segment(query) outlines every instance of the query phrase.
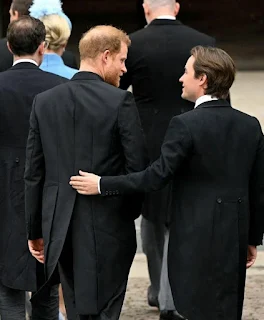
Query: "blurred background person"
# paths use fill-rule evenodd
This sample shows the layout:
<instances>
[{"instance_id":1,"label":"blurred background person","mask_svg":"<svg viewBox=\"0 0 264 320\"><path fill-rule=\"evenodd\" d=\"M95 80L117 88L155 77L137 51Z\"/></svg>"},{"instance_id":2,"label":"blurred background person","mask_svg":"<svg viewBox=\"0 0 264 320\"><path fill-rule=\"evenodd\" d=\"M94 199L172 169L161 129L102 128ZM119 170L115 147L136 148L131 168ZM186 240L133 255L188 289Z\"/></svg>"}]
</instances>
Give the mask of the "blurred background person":
<instances>
[{"instance_id":1,"label":"blurred background person","mask_svg":"<svg viewBox=\"0 0 264 320\"><path fill-rule=\"evenodd\" d=\"M71 34L71 23L69 19L61 10L61 2L58 0L52 0L48 1L44 0L34 0L32 5L29 9L30 15L36 18L38 18L44 23L46 31L46 41L47 45L43 61L40 67L42 70L56 74L57 74L66 78L71 79L78 70L70 67L66 66L63 61L62 56L64 52L69 38Z\"/></svg>"},{"instance_id":2,"label":"blurred background person","mask_svg":"<svg viewBox=\"0 0 264 320\"><path fill-rule=\"evenodd\" d=\"M41 21L28 16L24 16L10 23L7 34L8 46L14 57L14 64L10 70L0 73L0 128L0 217L1 221L0 228L0 310L1 320L25 320L25 291L35 291L44 281L44 267L32 258L28 249L26 231L24 195L24 185L25 149L29 128L29 119L32 103L35 95L67 81L67 79L45 72L39 69L45 50L45 27ZM32 320L57 320L59 311L58 286L56 284L50 291L46 291L41 298L32 303Z\"/></svg>"},{"instance_id":3,"label":"blurred background person","mask_svg":"<svg viewBox=\"0 0 264 320\"><path fill-rule=\"evenodd\" d=\"M22 16L29 15L29 9L32 5L32 0L13 0L11 4L9 12L10 16L10 22L17 19ZM13 61L13 56L9 51L7 47L7 40L8 39L4 38L0 40L0 53L1 57L0 62L0 72L8 69L12 67ZM78 69L76 58L72 52L66 50L61 57L66 65L72 68ZM67 17L71 28L71 23L68 17L64 14L60 2L60 6L54 6L48 5L54 0L49 0L51 1L46 1L49 11L45 10L50 14L59 13Z\"/></svg>"},{"instance_id":4,"label":"blurred background person","mask_svg":"<svg viewBox=\"0 0 264 320\"><path fill-rule=\"evenodd\" d=\"M70 79L72 78L74 74L78 72L78 70L67 66L63 63L62 55L65 50L68 40L70 36L70 29L68 24L64 17L62 17L56 14L46 15L39 19L44 23L46 30L46 42L47 46L45 52L42 64L39 66L42 70L56 74L64 77Z\"/></svg>"}]
</instances>

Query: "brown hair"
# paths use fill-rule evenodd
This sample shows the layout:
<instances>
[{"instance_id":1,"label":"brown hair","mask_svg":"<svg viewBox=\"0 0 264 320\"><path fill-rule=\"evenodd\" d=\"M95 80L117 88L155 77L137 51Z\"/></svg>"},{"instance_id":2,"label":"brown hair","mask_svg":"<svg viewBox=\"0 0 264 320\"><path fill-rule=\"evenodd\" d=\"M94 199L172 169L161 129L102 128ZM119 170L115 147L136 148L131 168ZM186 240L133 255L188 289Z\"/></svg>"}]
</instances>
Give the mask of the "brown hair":
<instances>
[{"instance_id":1,"label":"brown hair","mask_svg":"<svg viewBox=\"0 0 264 320\"><path fill-rule=\"evenodd\" d=\"M96 58L99 54L104 52L105 50L109 50L112 54L116 54L120 52L121 47L121 43L124 42L128 46L130 46L131 42L128 35L123 31L112 26L108 25L99 25L88 30L82 37L79 43L80 59L83 60L88 58L92 59Z\"/></svg>"},{"instance_id":2,"label":"brown hair","mask_svg":"<svg viewBox=\"0 0 264 320\"><path fill-rule=\"evenodd\" d=\"M30 8L32 4L32 0L13 0L11 6L11 8L13 11L17 11L19 16L28 15L29 15L29 8Z\"/></svg>"},{"instance_id":3,"label":"brown hair","mask_svg":"<svg viewBox=\"0 0 264 320\"><path fill-rule=\"evenodd\" d=\"M191 50L191 54L195 59L193 66L196 78L204 74L207 76L207 87L204 93L214 97L222 99L226 99L229 93L229 90L233 83L234 82L236 70L234 62L230 56L223 50L218 48L212 47L208 47L196 46Z\"/></svg>"}]
</instances>

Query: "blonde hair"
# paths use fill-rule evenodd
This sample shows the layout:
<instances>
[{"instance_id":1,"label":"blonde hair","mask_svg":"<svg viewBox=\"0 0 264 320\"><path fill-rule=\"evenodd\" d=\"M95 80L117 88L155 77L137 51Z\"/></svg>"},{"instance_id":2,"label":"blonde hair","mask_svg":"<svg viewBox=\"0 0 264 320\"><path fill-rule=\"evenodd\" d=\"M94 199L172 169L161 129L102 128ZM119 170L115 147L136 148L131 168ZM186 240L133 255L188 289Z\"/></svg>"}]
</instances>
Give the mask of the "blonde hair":
<instances>
[{"instance_id":1,"label":"blonde hair","mask_svg":"<svg viewBox=\"0 0 264 320\"><path fill-rule=\"evenodd\" d=\"M68 23L66 19L56 14L52 14L50 15L46 15L40 18L40 19L43 23L45 25L46 33L46 37L45 39L48 43L48 49L49 49L56 52L56 51L60 49L61 47L66 45L71 33L71 31Z\"/></svg>"},{"instance_id":2,"label":"blonde hair","mask_svg":"<svg viewBox=\"0 0 264 320\"><path fill-rule=\"evenodd\" d=\"M109 25L99 25L88 30L82 37L79 43L80 59L83 60L88 58L92 59L96 58L99 54L104 52L105 50L109 50L112 54L116 54L120 52L121 48L121 43L123 42L129 47L131 43L128 35L122 30Z\"/></svg>"}]
</instances>

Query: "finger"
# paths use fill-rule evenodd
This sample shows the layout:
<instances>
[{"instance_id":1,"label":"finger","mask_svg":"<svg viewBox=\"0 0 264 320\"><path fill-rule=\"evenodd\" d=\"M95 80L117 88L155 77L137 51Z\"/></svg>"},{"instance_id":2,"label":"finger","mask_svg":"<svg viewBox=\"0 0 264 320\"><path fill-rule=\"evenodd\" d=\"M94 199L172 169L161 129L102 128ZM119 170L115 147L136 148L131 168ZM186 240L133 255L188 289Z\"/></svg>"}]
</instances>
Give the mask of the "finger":
<instances>
[{"instance_id":1,"label":"finger","mask_svg":"<svg viewBox=\"0 0 264 320\"><path fill-rule=\"evenodd\" d=\"M82 190L77 190L78 193L82 195L88 195L90 194L86 191Z\"/></svg>"},{"instance_id":2,"label":"finger","mask_svg":"<svg viewBox=\"0 0 264 320\"><path fill-rule=\"evenodd\" d=\"M85 182L83 182L77 181L79 182L75 181L71 181L70 184L72 186L76 187L80 186L81 187L85 185Z\"/></svg>"},{"instance_id":3,"label":"finger","mask_svg":"<svg viewBox=\"0 0 264 320\"><path fill-rule=\"evenodd\" d=\"M89 176L90 174L90 173L82 171L83 170L79 170L79 174L82 176Z\"/></svg>"},{"instance_id":4,"label":"finger","mask_svg":"<svg viewBox=\"0 0 264 320\"><path fill-rule=\"evenodd\" d=\"M77 188L81 186L80 184L76 182L76 183L71 182L69 183L73 188Z\"/></svg>"},{"instance_id":5,"label":"finger","mask_svg":"<svg viewBox=\"0 0 264 320\"><path fill-rule=\"evenodd\" d=\"M42 258L36 258L40 263L44 264L44 257Z\"/></svg>"},{"instance_id":6,"label":"finger","mask_svg":"<svg viewBox=\"0 0 264 320\"><path fill-rule=\"evenodd\" d=\"M84 181L85 179L85 177L83 176L71 176L70 181Z\"/></svg>"},{"instance_id":7,"label":"finger","mask_svg":"<svg viewBox=\"0 0 264 320\"><path fill-rule=\"evenodd\" d=\"M250 268L255 262L255 259L251 259L247 261L246 268Z\"/></svg>"}]
</instances>

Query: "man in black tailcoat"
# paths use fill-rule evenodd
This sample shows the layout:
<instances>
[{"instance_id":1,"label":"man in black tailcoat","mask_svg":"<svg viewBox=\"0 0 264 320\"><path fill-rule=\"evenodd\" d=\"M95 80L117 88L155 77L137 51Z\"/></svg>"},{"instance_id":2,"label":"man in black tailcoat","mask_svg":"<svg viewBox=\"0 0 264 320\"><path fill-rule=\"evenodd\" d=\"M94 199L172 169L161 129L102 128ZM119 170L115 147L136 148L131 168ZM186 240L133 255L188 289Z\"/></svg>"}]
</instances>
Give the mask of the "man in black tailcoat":
<instances>
[{"instance_id":1,"label":"man in black tailcoat","mask_svg":"<svg viewBox=\"0 0 264 320\"><path fill-rule=\"evenodd\" d=\"M44 276L43 267L32 258L28 249L26 231L24 201L24 182L23 178L25 165L25 150L29 127L29 120L33 99L37 94L67 81L68 80L41 70L37 67L41 64L45 48L45 27L39 20L25 16L13 22L9 25L7 37L9 47L14 56L14 65L7 71L0 73L0 184L0 215L1 219L0 228L0 314L3 320L25 319L25 291L37 291L36 267L38 272L38 283ZM48 293L42 300L33 305L32 319L58 319L58 288L54 287L51 292L51 297Z\"/></svg>"},{"instance_id":2,"label":"man in black tailcoat","mask_svg":"<svg viewBox=\"0 0 264 320\"><path fill-rule=\"evenodd\" d=\"M25 15L29 15L29 9L32 4L32 0L13 0L9 10L10 16L10 22L14 21L20 17ZM4 71L8 69L12 66L13 62L13 57L7 47L7 40L8 39L4 38L0 40L0 57L1 55L0 64L0 72ZM77 62L76 64L76 59L73 54L69 51L65 51L62 56L64 63L68 66L73 68L78 69Z\"/></svg>"},{"instance_id":3,"label":"man in black tailcoat","mask_svg":"<svg viewBox=\"0 0 264 320\"><path fill-rule=\"evenodd\" d=\"M101 174L121 174L138 171L146 166L143 134L136 106L132 94L118 88L121 75L126 72L125 62L130 41L125 32L110 26L97 26L86 33L79 43L81 63L80 72L73 77L70 82L36 97L32 110L27 150L27 158L25 175L26 189L26 211L31 252L40 261L45 260L45 268L48 282L51 278L58 263L68 319L72 320L79 316L81 320L119 319L125 293L129 271L136 251L136 237L134 220L141 213L142 196L120 197L116 191L111 192L112 198L87 197L77 193L69 184L70 175L92 170Z\"/></svg>"},{"instance_id":4,"label":"man in black tailcoat","mask_svg":"<svg viewBox=\"0 0 264 320\"><path fill-rule=\"evenodd\" d=\"M168 258L169 277L175 305L178 311L189 320L241 320L244 295L246 268L252 266L258 253L256 247L262 243L264 223L264 140L260 125L257 119L232 108L229 103L225 100L235 77L235 67L232 59L221 49L198 46L192 49L191 56L186 63L184 75L180 79L182 86L182 97L195 103L195 109L181 115L172 118L162 145L160 158L144 171L126 176L112 177L102 177L98 187L99 177L85 173L83 177L71 177L71 184L77 191L87 195L100 193L104 196L111 195L113 189L121 195L134 192L158 190L172 179L172 214Z\"/></svg>"}]
</instances>

